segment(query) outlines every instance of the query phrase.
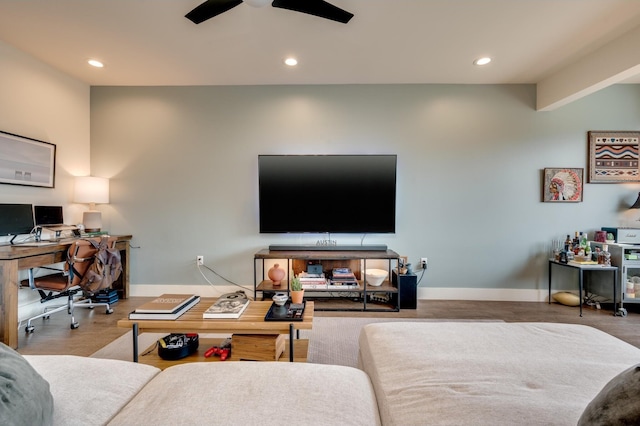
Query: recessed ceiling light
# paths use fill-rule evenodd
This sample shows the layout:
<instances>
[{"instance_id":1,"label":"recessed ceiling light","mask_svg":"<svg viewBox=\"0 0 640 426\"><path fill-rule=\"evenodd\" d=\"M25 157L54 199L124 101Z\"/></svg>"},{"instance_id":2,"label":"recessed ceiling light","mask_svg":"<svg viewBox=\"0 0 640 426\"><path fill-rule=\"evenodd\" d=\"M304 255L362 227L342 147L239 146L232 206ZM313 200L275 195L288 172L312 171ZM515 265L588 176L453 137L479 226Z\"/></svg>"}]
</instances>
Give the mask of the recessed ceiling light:
<instances>
[{"instance_id":1,"label":"recessed ceiling light","mask_svg":"<svg viewBox=\"0 0 640 426\"><path fill-rule=\"evenodd\" d=\"M297 59L293 58L294 57L289 57L284 60L284 63L289 66L296 66L298 63Z\"/></svg>"},{"instance_id":2,"label":"recessed ceiling light","mask_svg":"<svg viewBox=\"0 0 640 426\"><path fill-rule=\"evenodd\" d=\"M479 65L480 66L489 64L492 60L490 57L483 57L476 59L474 62L475 65Z\"/></svg>"},{"instance_id":3,"label":"recessed ceiling light","mask_svg":"<svg viewBox=\"0 0 640 426\"><path fill-rule=\"evenodd\" d=\"M101 62L97 60L93 59L89 60L88 59L88 63L92 66L99 68L105 67L103 66L105 65Z\"/></svg>"}]
</instances>

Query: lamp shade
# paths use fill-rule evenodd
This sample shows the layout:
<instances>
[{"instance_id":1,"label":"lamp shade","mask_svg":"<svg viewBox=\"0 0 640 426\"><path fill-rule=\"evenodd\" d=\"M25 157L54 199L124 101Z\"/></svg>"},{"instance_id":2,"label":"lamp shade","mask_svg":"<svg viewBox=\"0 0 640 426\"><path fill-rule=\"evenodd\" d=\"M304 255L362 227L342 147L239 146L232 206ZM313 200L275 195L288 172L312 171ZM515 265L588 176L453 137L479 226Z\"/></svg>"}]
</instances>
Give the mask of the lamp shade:
<instances>
[{"instance_id":1,"label":"lamp shade","mask_svg":"<svg viewBox=\"0 0 640 426\"><path fill-rule=\"evenodd\" d=\"M630 209L640 209L640 192L638 196L638 197L634 204L633 205L628 208Z\"/></svg>"},{"instance_id":2,"label":"lamp shade","mask_svg":"<svg viewBox=\"0 0 640 426\"><path fill-rule=\"evenodd\" d=\"M102 225L101 212L95 210L95 204L105 204L109 203L109 180L105 178L87 176L83 177L75 177L74 202L79 203L88 203L90 210L83 213L83 224L86 232L93 232L100 231Z\"/></svg>"},{"instance_id":3,"label":"lamp shade","mask_svg":"<svg viewBox=\"0 0 640 426\"><path fill-rule=\"evenodd\" d=\"M78 203L97 204L105 204L109 203L109 179L105 178L88 176L82 177L75 177L74 202Z\"/></svg>"}]
</instances>

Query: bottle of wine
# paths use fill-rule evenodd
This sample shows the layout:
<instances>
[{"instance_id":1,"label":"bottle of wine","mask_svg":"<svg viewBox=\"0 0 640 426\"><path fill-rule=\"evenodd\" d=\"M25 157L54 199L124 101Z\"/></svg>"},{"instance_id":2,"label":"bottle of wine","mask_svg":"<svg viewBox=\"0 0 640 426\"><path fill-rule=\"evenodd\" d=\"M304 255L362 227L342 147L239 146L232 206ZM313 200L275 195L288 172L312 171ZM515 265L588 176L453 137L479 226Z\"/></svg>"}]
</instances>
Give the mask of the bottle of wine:
<instances>
[{"instance_id":1,"label":"bottle of wine","mask_svg":"<svg viewBox=\"0 0 640 426\"><path fill-rule=\"evenodd\" d=\"M580 241L580 245L581 249L585 250L585 253L588 246L588 242L587 233L585 232L581 232Z\"/></svg>"}]
</instances>

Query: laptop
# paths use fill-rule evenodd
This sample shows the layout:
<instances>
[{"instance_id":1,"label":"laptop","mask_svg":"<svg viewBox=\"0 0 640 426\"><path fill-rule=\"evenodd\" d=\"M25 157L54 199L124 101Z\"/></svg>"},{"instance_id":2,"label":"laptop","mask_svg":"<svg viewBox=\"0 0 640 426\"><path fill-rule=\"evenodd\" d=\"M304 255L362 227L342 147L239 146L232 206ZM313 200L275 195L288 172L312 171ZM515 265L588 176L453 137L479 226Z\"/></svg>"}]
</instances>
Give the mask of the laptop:
<instances>
[{"instance_id":1,"label":"laptop","mask_svg":"<svg viewBox=\"0 0 640 426\"><path fill-rule=\"evenodd\" d=\"M34 208L35 225L53 231L57 233L61 231L72 230L76 230L77 226L68 225L64 224L63 214L63 210L62 206L40 206L36 205Z\"/></svg>"}]
</instances>

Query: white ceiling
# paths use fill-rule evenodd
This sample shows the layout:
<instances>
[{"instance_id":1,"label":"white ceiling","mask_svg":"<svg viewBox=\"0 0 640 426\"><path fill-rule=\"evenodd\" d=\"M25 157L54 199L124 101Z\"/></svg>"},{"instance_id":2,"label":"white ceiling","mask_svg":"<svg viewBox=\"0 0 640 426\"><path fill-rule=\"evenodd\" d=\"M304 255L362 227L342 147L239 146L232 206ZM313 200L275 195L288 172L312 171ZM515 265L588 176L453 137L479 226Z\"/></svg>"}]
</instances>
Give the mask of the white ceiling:
<instances>
[{"instance_id":1,"label":"white ceiling","mask_svg":"<svg viewBox=\"0 0 640 426\"><path fill-rule=\"evenodd\" d=\"M347 25L296 12L272 7L255 8L244 3L197 26L183 16L203 0L0 0L0 40L90 85L211 85L448 83L457 84L538 84L538 109L551 109L614 83L640 83L640 0L329 0L333 4L355 14ZM473 60L486 54L495 60L483 69L473 65ZM295 68L287 68L282 61L288 55L295 55L301 63ZM91 57L105 62L105 68L95 69L85 63Z\"/></svg>"}]
</instances>

